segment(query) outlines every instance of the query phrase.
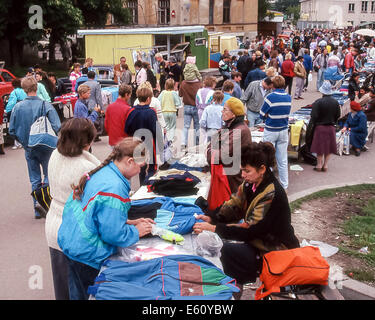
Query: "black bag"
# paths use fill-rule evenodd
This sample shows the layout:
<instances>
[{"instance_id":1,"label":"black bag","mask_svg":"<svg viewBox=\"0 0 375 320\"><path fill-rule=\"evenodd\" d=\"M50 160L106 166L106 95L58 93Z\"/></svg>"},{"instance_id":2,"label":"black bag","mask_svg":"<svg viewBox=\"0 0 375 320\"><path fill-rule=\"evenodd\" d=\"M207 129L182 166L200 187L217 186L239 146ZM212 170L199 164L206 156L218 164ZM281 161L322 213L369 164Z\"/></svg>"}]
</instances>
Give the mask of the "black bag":
<instances>
[{"instance_id":1,"label":"black bag","mask_svg":"<svg viewBox=\"0 0 375 320\"><path fill-rule=\"evenodd\" d=\"M316 66L313 67L315 72L318 72L319 70L320 69Z\"/></svg>"},{"instance_id":2,"label":"black bag","mask_svg":"<svg viewBox=\"0 0 375 320\"><path fill-rule=\"evenodd\" d=\"M105 120L105 116L103 114L99 114L99 115L96 120L95 119L94 125L97 131L97 136L104 136L108 135L105 129L105 125L104 124Z\"/></svg>"},{"instance_id":3,"label":"black bag","mask_svg":"<svg viewBox=\"0 0 375 320\"><path fill-rule=\"evenodd\" d=\"M50 194L50 190L49 186L44 186L36 190L34 190L31 194L31 195L47 213L49 209L52 199L51 195Z\"/></svg>"},{"instance_id":4,"label":"black bag","mask_svg":"<svg viewBox=\"0 0 375 320\"><path fill-rule=\"evenodd\" d=\"M315 166L317 165L317 157L313 155L310 151L308 146L305 143L299 150L299 156L302 157L305 163Z\"/></svg>"}]
</instances>

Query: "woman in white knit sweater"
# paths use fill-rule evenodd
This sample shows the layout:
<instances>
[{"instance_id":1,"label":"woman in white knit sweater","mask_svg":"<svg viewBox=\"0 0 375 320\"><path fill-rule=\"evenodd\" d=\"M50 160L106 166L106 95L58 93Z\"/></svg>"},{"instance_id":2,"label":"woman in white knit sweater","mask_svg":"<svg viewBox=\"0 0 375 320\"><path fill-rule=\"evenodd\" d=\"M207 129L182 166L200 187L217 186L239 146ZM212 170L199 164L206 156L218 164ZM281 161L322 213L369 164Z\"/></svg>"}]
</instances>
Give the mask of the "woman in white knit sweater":
<instances>
[{"instance_id":1,"label":"woman in white knit sweater","mask_svg":"<svg viewBox=\"0 0 375 320\"><path fill-rule=\"evenodd\" d=\"M86 172L88 172L100 165L100 161L88 151L96 135L96 130L91 121L83 118L73 118L63 123L60 132L57 149L53 151L49 161L48 170L49 182L52 201L46 218L45 229L46 237L50 252L53 279L55 295L56 300L69 300L68 271L68 263L57 242L57 234L62 221L62 216L65 203L72 191L71 185L77 185L82 175Z\"/></svg>"}]
</instances>

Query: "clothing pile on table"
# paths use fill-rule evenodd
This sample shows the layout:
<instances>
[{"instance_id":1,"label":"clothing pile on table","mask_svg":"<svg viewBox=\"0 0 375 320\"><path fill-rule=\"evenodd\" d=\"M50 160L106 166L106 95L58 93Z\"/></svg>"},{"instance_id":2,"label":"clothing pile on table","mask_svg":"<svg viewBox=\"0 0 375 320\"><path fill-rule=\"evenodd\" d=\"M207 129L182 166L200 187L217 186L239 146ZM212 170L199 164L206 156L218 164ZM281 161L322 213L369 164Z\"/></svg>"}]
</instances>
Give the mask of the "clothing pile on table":
<instances>
[{"instance_id":1,"label":"clothing pile on table","mask_svg":"<svg viewBox=\"0 0 375 320\"><path fill-rule=\"evenodd\" d=\"M114 102L117 100L119 94L118 91L119 90L118 86L112 86L108 87L105 87L101 89L101 90L103 105L105 107Z\"/></svg>"},{"instance_id":2,"label":"clothing pile on table","mask_svg":"<svg viewBox=\"0 0 375 320\"><path fill-rule=\"evenodd\" d=\"M56 96L54 99L54 102L61 102L62 104L66 104L70 103L72 106L72 110L74 114L74 110L75 104L78 99L78 95L75 93L68 93L60 96Z\"/></svg>"},{"instance_id":3,"label":"clothing pile on table","mask_svg":"<svg viewBox=\"0 0 375 320\"><path fill-rule=\"evenodd\" d=\"M201 208L195 204L196 199L188 198L183 198L175 199L168 197L158 197L158 198L139 200L135 200L131 201L131 207L128 213L128 219L149 218L154 220L158 227L169 230L182 235L190 233L193 231L193 227L196 222L203 222L202 220L196 219L196 215L204 214Z\"/></svg>"},{"instance_id":4,"label":"clothing pile on table","mask_svg":"<svg viewBox=\"0 0 375 320\"><path fill-rule=\"evenodd\" d=\"M195 255L171 255L146 261L136 262L127 262L107 259L102 265L106 268L100 272L93 285L88 288L88 293L95 297L96 300L188 300L194 299L217 300L230 300L234 292L238 292L239 288L235 284L235 279L226 275L212 263L206 259Z\"/></svg>"},{"instance_id":5,"label":"clothing pile on table","mask_svg":"<svg viewBox=\"0 0 375 320\"><path fill-rule=\"evenodd\" d=\"M184 196L195 195L200 190L195 186L202 181L199 178L187 171L185 171L179 174L173 174L160 176L158 179L148 179L148 191L157 194L172 197Z\"/></svg>"}]
</instances>

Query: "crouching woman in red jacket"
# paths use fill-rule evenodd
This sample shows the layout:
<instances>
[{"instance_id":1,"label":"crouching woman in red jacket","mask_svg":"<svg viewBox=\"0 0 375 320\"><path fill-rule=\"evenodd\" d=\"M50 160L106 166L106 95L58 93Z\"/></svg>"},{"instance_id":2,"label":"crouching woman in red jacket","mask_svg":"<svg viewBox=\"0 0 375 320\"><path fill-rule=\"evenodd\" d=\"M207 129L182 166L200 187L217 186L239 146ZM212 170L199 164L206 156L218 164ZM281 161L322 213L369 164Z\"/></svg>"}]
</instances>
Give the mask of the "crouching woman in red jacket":
<instances>
[{"instance_id":1,"label":"crouching woman in red jacket","mask_svg":"<svg viewBox=\"0 0 375 320\"><path fill-rule=\"evenodd\" d=\"M241 150L241 170L244 181L240 186L236 195L234 195L220 207L213 212L198 216L198 218L206 221L194 224L194 233L199 233L205 230L216 232L222 239L239 241L243 243L235 243L225 242L221 251L221 260L225 274L235 278L242 289L243 284L255 281L260 272L262 263L261 255L270 251L295 248L299 247L299 242L295 235L291 222L291 213L287 196L284 190L270 169L275 165L275 150L272 144L268 142L253 143Z\"/></svg>"}]
</instances>

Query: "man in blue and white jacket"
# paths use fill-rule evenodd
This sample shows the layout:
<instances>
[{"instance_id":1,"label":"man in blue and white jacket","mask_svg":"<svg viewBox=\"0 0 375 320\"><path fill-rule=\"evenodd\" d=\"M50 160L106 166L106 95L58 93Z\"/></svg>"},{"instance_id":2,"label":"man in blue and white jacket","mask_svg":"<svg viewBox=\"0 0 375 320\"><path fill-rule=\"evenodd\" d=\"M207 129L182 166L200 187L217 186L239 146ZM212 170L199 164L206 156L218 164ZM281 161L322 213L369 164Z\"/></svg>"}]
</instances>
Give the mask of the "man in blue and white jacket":
<instances>
[{"instance_id":1,"label":"man in blue and white jacket","mask_svg":"<svg viewBox=\"0 0 375 320\"><path fill-rule=\"evenodd\" d=\"M282 186L286 189L288 188L288 156L287 152L288 142L288 121L291 108L291 96L285 92L285 79L281 76L275 76L272 81L275 89L274 91L265 97L264 103L260 111L260 116L265 122L263 141L271 142L275 146L276 152L276 158L279 174L279 179Z\"/></svg>"},{"instance_id":2,"label":"man in blue and white jacket","mask_svg":"<svg viewBox=\"0 0 375 320\"><path fill-rule=\"evenodd\" d=\"M9 134L15 137L20 143L25 150L25 154L30 182L32 189L31 191L35 191L45 185L48 185L48 163L53 149L47 149L35 147L33 148L28 147L30 131L32 125L42 114L43 100L37 96L38 84L34 77L26 77L22 79L21 84L22 88L27 95L27 96L24 100L17 103L12 110L11 115L9 129ZM51 124L53 130L57 135L61 125L59 117L54 107L49 102L44 102L46 115ZM36 201L33 197L35 218L39 219L45 215L45 213L40 206L38 206ZM42 170L44 178L42 180Z\"/></svg>"}]
</instances>

